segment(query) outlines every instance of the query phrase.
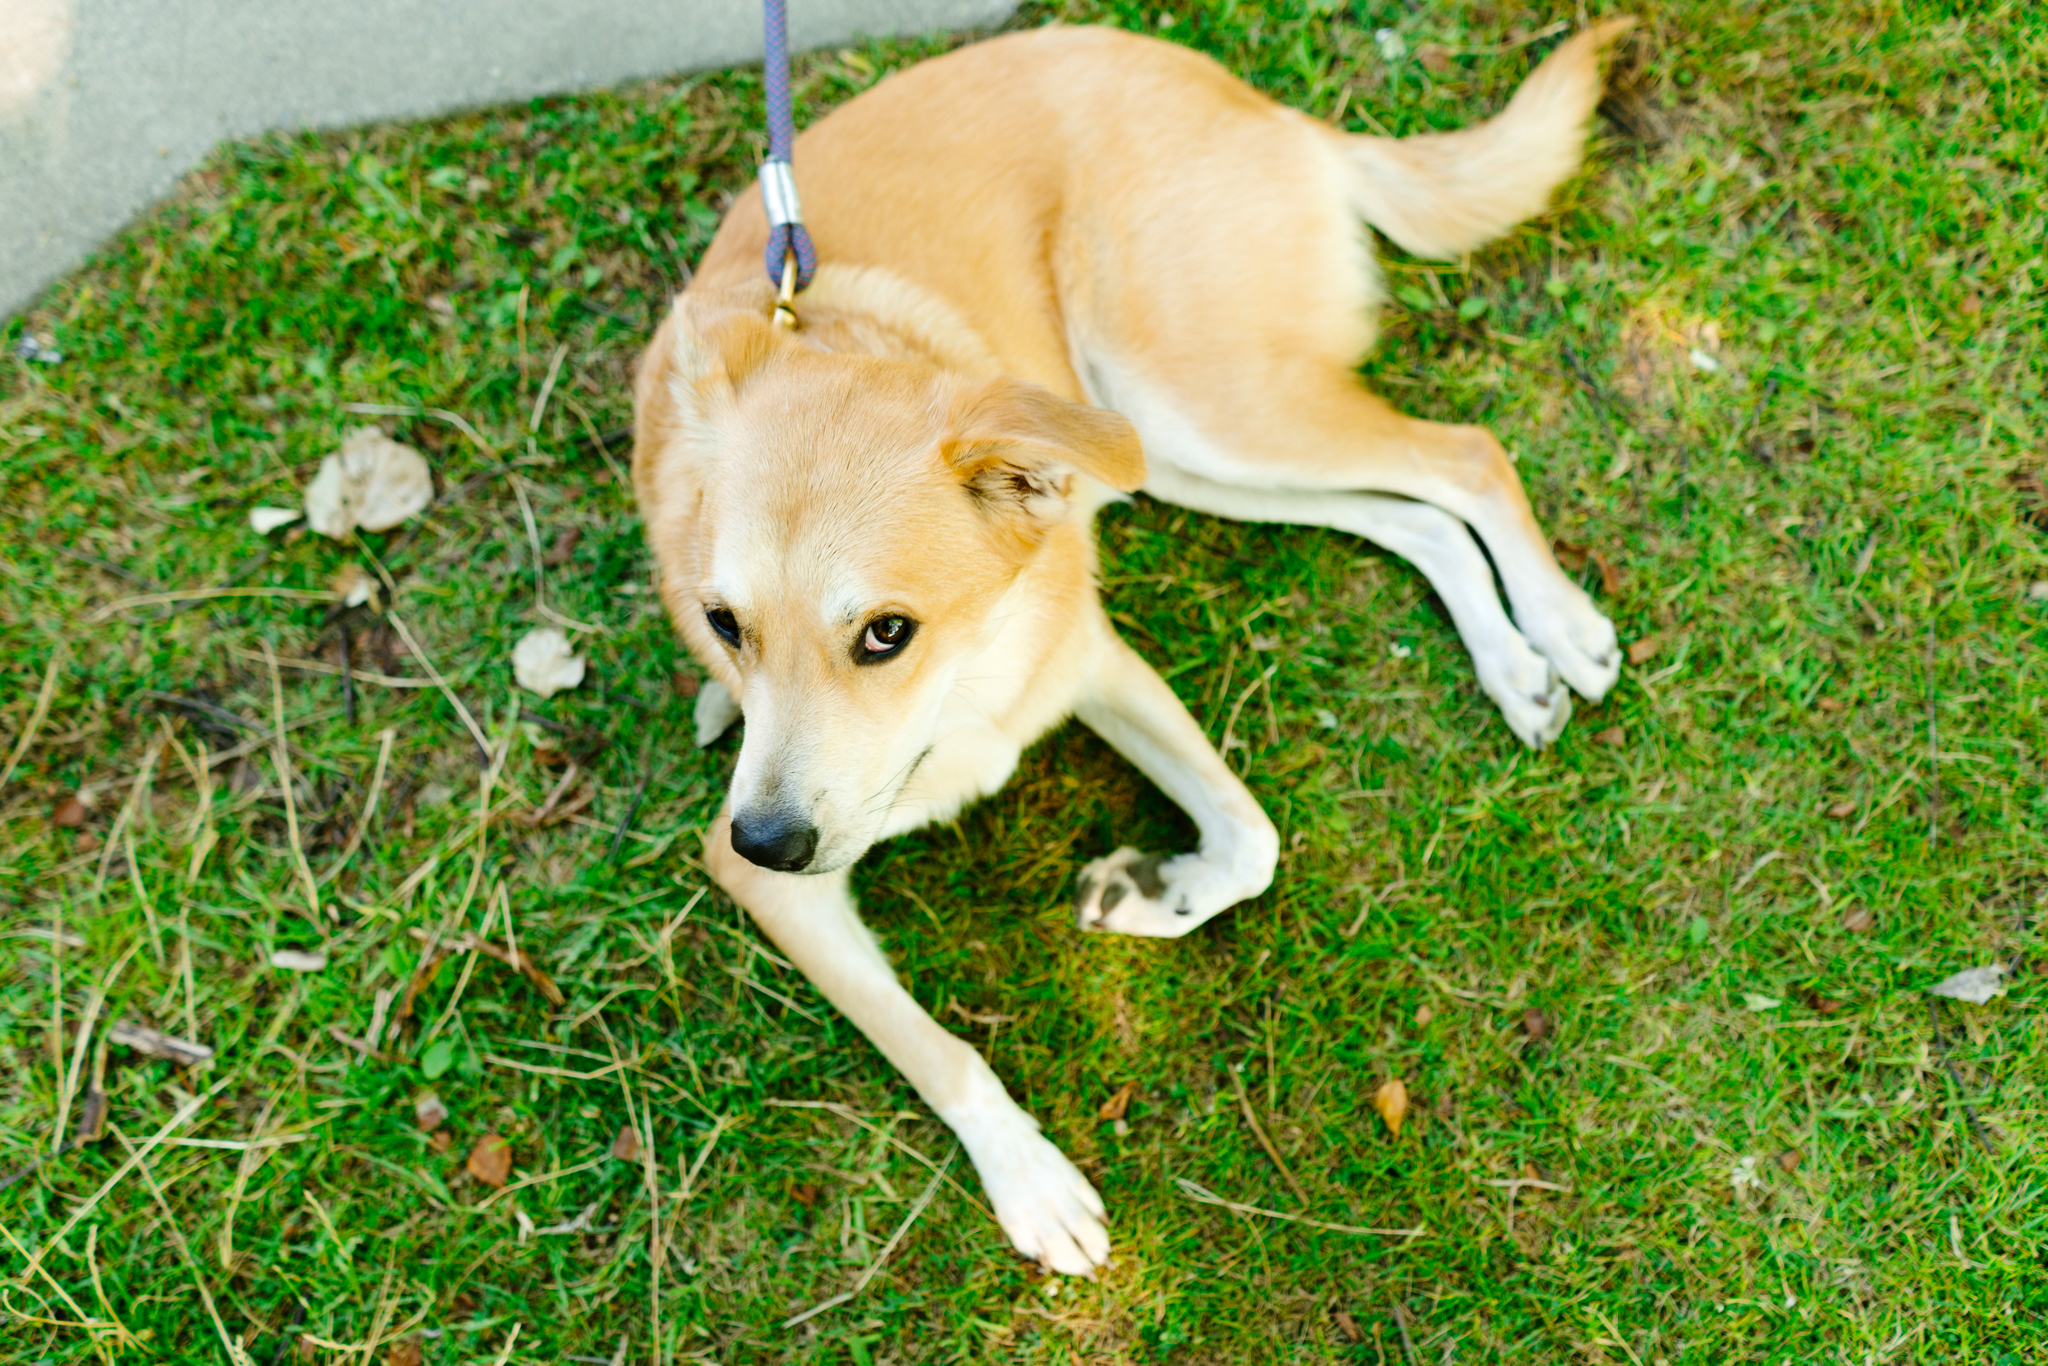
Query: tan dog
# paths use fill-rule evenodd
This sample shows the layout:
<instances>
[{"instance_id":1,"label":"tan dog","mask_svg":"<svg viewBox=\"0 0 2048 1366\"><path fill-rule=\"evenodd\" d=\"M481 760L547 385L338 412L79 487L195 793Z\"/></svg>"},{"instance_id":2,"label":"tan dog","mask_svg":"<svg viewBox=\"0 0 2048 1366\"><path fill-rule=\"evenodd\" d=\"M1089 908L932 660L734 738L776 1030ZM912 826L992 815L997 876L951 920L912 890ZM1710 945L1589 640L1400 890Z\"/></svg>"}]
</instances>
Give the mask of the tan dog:
<instances>
[{"instance_id":1,"label":"tan dog","mask_svg":"<svg viewBox=\"0 0 2048 1366\"><path fill-rule=\"evenodd\" d=\"M741 198L643 359L637 381L635 481L669 610L712 678L699 718L735 700L747 723L726 813L707 835L709 869L814 983L896 1064L969 1150L1002 1225L1021 1251L1064 1273L1088 1273L1109 1251L1101 1200L975 1054L916 1005L855 913L848 870L873 843L953 814L1004 784L1027 744L1076 713L1194 818L1200 850L1164 859L1123 848L1082 870L1081 928L1176 936L1269 886L1278 853L1275 829L1162 679L1116 635L1096 597L1092 515L1131 490L1225 517L1331 526L1370 538L1416 563L1446 602L1487 688L1523 741L1547 744L1570 716L1566 685L1597 699L1618 676L1615 631L1554 562L1511 465L1489 432L1407 419L1363 390L1352 370L1371 342L1382 289L1364 223L1424 256L1470 251L1536 212L1578 165L1603 45L1629 23L1620 19L1581 33L1554 53L1489 124L1398 141L1346 135L1264 98L1192 51L1107 29L1051 27L975 45L893 76L812 127L797 144L794 167L823 267L797 302L798 330L775 329L761 263L767 228L757 191ZM1487 545L1520 625L1510 622L1474 533Z\"/></svg>"}]
</instances>

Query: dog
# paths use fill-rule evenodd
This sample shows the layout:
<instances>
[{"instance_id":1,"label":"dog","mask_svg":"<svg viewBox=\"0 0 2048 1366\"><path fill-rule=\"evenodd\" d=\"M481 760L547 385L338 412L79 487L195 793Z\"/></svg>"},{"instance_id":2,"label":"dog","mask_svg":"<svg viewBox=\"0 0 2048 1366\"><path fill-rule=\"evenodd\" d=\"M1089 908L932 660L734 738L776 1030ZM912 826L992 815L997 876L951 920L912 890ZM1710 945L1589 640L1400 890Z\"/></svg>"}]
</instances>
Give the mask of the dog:
<instances>
[{"instance_id":1,"label":"dog","mask_svg":"<svg viewBox=\"0 0 2048 1366\"><path fill-rule=\"evenodd\" d=\"M1353 369L1370 346L1383 289L1366 224L1423 257L1451 257L1483 245L1537 212L1579 165L1605 46L1632 22L1618 18L1582 31L1551 54L1489 123L1397 140L1349 135L1267 99L1189 49L1111 29L1057 26L987 40L896 73L818 122L796 144L793 167L822 264L783 328L761 263L769 231L757 187L740 196L635 371L635 486L667 611L710 678L699 697L700 736L744 714L744 736L724 812L706 832L706 869L812 981L895 1064L969 1151L999 1223L1022 1254L1064 1274L1091 1274L1110 1251L1103 1202L975 1052L916 1004L857 915L849 869L876 842L946 818L1005 783L1027 745L1075 714L1193 817L1200 848L1170 857L1120 848L1081 870L1077 921L1083 930L1177 937L1269 887L1279 852L1275 827L1159 674L1118 637L1096 595L1093 514L1133 491L1220 517L1341 528L1407 558L1437 590L1509 727L1534 747L1554 741L1571 713L1569 689L1598 700L1619 676L1615 630L1554 560L1508 457L1487 430L1412 420L1365 391Z\"/></svg>"}]
</instances>

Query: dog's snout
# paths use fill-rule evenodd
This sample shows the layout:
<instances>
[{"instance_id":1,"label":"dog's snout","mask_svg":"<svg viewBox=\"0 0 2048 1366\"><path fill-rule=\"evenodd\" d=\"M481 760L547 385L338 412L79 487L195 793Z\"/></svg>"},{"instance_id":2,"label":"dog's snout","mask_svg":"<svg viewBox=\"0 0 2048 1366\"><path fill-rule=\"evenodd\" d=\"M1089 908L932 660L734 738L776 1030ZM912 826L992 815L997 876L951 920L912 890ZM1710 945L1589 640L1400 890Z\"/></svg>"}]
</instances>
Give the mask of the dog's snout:
<instances>
[{"instance_id":1,"label":"dog's snout","mask_svg":"<svg viewBox=\"0 0 2048 1366\"><path fill-rule=\"evenodd\" d=\"M781 872L800 872L810 864L817 849L818 831L802 813L772 809L761 811L735 813L731 821L730 836L733 850L758 866Z\"/></svg>"}]
</instances>

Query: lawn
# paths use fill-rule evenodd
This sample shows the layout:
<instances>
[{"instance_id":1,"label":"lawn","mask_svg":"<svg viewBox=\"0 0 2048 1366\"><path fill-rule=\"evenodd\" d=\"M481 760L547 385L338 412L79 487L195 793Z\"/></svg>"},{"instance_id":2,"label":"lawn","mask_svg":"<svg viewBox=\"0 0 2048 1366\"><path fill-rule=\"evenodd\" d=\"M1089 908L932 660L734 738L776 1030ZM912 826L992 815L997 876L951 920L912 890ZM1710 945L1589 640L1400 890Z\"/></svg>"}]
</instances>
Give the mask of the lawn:
<instances>
[{"instance_id":1,"label":"lawn","mask_svg":"<svg viewBox=\"0 0 2048 1366\"><path fill-rule=\"evenodd\" d=\"M1700 3L1643 6L1583 175L1514 238L1453 265L1385 255L1395 295L1367 381L1421 415L1490 424L1515 453L1543 522L1632 645L1622 683L1546 753L1521 749L1480 691L1444 613L1408 566L1342 534L1230 525L1139 499L1102 516L1105 591L1119 622L1228 751L1283 832L1275 887L1180 943L1080 937L1067 909L1079 863L1119 846L1178 847L1188 823L1106 747L1070 723L960 822L876 849L856 877L868 919L923 1001L977 1046L1110 1202L1118 1248L1099 1282L1039 1278L1008 1250L952 1137L873 1050L769 950L693 861L735 751L689 742L695 674L663 623L622 466L631 360L761 151L758 72L715 73L419 123L227 145L176 194L0 332L0 746L0 1007L8 1043L0 1102L0 1361L762 1362L2013 1363L2048 1359L2043 646L2048 646L2048 12L2022 5ZM1363 132L1452 126L1494 109L1554 39L1552 11L1444 3L1132 5L1070 0L1019 15L1138 26L1211 52L1274 96ZM425 453L441 494L423 518L352 543L249 526L252 505L295 506L320 459L369 422ZM513 688L510 647L550 613L588 624L585 684L544 701ZM960 38L867 45L798 62L805 118ZM2008 993L1979 1006L1927 994L1953 971L2005 964ZM210 1048L195 1066L153 1056L142 1027ZM1371 1102L1397 1076L1411 1103L1396 1137ZM25 333L64 358L21 359Z\"/></svg>"}]
</instances>

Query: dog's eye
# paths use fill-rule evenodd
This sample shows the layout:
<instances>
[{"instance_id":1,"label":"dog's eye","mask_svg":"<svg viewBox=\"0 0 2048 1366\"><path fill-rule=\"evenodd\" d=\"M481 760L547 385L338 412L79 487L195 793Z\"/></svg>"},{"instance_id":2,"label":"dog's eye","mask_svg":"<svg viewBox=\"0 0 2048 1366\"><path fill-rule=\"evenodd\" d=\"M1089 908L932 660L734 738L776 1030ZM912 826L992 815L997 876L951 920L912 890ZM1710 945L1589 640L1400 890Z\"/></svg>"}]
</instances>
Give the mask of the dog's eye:
<instances>
[{"instance_id":1,"label":"dog's eye","mask_svg":"<svg viewBox=\"0 0 2048 1366\"><path fill-rule=\"evenodd\" d=\"M729 610L722 608L713 608L706 611L706 620L716 634L730 646L737 648L740 643L739 628L735 617Z\"/></svg>"},{"instance_id":2,"label":"dog's eye","mask_svg":"<svg viewBox=\"0 0 2048 1366\"><path fill-rule=\"evenodd\" d=\"M916 624L902 616L891 615L877 618L869 623L862 638L860 654L861 662L874 662L897 652L910 640Z\"/></svg>"}]
</instances>

